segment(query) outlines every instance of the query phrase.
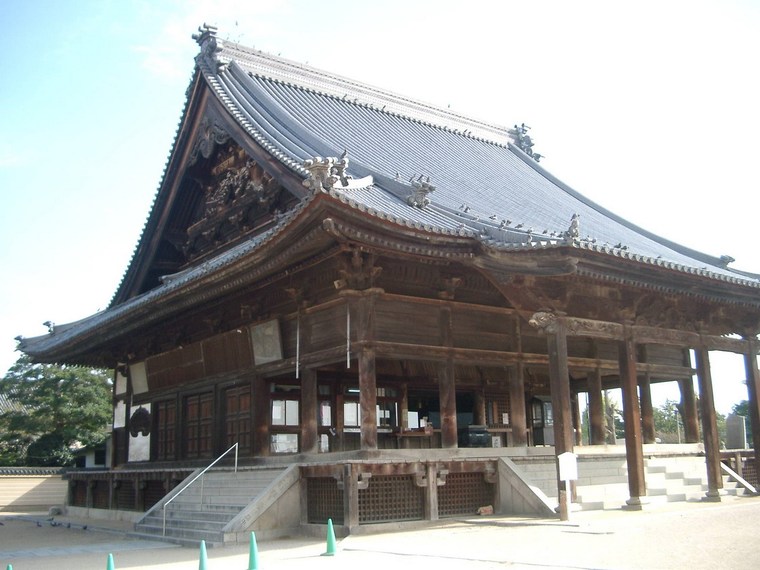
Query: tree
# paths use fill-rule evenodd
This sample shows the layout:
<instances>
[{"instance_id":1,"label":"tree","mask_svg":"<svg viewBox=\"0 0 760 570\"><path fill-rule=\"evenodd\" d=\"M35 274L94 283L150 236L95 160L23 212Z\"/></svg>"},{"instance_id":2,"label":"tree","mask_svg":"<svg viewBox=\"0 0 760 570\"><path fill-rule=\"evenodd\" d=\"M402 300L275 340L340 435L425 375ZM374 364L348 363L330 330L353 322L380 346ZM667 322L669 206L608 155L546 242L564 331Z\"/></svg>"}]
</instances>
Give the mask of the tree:
<instances>
[{"instance_id":1,"label":"tree","mask_svg":"<svg viewBox=\"0 0 760 570\"><path fill-rule=\"evenodd\" d=\"M4 378L0 379L0 392L8 403L5 410L0 412L0 465L52 465L61 466L70 464L74 460L70 449L76 445L88 446L100 444L107 438L111 416L111 387L110 376L107 371L74 366L43 364L35 364L24 354L9 370Z\"/></svg>"},{"instance_id":2,"label":"tree","mask_svg":"<svg viewBox=\"0 0 760 570\"><path fill-rule=\"evenodd\" d=\"M672 400L667 399L661 406L653 407L653 415L656 435L662 443L680 443L683 439L683 426L681 421L679 404Z\"/></svg>"}]
</instances>

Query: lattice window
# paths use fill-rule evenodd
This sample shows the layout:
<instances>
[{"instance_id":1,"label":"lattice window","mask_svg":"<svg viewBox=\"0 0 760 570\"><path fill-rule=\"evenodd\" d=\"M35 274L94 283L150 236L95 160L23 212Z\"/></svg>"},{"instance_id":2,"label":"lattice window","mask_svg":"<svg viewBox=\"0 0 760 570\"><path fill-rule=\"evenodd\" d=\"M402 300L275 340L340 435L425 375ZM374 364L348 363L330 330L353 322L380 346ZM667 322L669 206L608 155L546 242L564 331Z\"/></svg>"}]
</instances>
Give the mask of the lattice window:
<instances>
[{"instance_id":1,"label":"lattice window","mask_svg":"<svg viewBox=\"0 0 760 570\"><path fill-rule=\"evenodd\" d=\"M333 524L344 524L344 501L343 492L338 486L336 479L329 477L321 477L317 478L307 478L307 522L314 524L326 524L328 519L332 519Z\"/></svg>"},{"instance_id":2,"label":"lattice window","mask_svg":"<svg viewBox=\"0 0 760 570\"><path fill-rule=\"evenodd\" d=\"M475 515L480 507L494 504L495 486L486 482L483 473L455 473L446 475L446 484L438 488L438 509L440 517L467 515Z\"/></svg>"},{"instance_id":3,"label":"lattice window","mask_svg":"<svg viewBox=\"0 0 760 570\"><path fill-rule=\"evenodd\" d=\"M374 476L369 479L368 489L359 489L359 524L409 520L422 520L424 516L424 488L416 486L413 475L389 475L387 476Z\"/></svg>"}]
</instances>

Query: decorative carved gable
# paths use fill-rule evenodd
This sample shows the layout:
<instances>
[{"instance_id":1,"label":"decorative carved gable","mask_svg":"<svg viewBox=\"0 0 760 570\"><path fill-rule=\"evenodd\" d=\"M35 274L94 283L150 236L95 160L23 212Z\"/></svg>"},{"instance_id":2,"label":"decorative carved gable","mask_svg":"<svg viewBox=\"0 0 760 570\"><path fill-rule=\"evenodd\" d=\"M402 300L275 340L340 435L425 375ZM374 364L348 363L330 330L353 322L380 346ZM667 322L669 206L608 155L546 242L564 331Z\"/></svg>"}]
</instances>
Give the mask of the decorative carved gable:
<instances>
[{"instance_id":1,"label":"decorative carved gable","mask_svg":"<svg viewBox=\"0 0 760 570\"><path fill-rule=\"evenodd\" d=\"M192 222L187 230L187 238L183 246L185 257L190 260L232 242L246 234L267 226L275 220L278 214L288 208L295 199L273 177L266 172L233 141L228 141L217 148L205 173L195 176L202 189L202 197Z\"/></svg>"}]
</instances>

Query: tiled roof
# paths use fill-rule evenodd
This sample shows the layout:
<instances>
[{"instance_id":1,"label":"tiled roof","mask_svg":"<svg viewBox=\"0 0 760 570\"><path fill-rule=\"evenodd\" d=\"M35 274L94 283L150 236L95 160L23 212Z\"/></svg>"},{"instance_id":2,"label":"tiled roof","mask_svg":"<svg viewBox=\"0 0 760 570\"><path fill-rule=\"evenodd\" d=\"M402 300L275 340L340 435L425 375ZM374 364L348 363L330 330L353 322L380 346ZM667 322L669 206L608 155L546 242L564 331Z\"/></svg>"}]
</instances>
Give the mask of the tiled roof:
<instances>
[{"instance_id":1,"label":"tiled roof","mask_svg":"<svg viewBox=\"0 0 760 570\"><path fill-rule=\"evenodd\" d=\"M476 236L493 249L535 249L570 245L650 264L752 286L760 286L760 276L728 269L721 259L686 248L644 230L601 207L559 181L512 144L506 128L477 121L295 63L215 39L217 48L211 57L198 56L199 65L209 83L234 117L266 148L294 171L304 175L302 160L316 156L338 156L346 149L351 162L349 171L356 176L372 175L376 185L363 191L336 191L354 206L375 216L436 232ZM428 178L436 190L428 196L432 203L423 209L408 205L406 199L413 191L409 179ZM572 241L565 238L573 215L579 216L579 236Z\"/></svg>"},{"instance_id":2,"label":"tiled roof","mask_svg":"<svg viewBox=\"0 0 760 570\"><path fill-rule=\"evenodd\" d=\"M307 178L304 160L319 156L338 156L347 150L350 161L349 173L356 178L371 176L374 183L364 187L344 189L337 185L328 193L352 208L386 221L440 235L469 236L495 251L524 251L571 247L752 288L760 288L760 275L729 269L721 259L691 250L643 230L601 207L564 184L512 144L507 128L472 119L376 88L263 53L205 34L201 39L201 52L197 58L198 69L221 104L253 139L296 175ZM279 235L309 202L309 197L266 233L243 242L213 258L173 276L154 289L73 324L57 326L54 334L23 340L20 347L27 353L43 354L54 348L74 344L83 331L94 331L125 318L128 314L154 306L160 301L248 255ZM423 208L408 204L414 183L422 179L435 187ZM569 234L572 216L578 216L578 235ZM153 207L160 205L160 190Z\"/></svg>"}]
</instances>

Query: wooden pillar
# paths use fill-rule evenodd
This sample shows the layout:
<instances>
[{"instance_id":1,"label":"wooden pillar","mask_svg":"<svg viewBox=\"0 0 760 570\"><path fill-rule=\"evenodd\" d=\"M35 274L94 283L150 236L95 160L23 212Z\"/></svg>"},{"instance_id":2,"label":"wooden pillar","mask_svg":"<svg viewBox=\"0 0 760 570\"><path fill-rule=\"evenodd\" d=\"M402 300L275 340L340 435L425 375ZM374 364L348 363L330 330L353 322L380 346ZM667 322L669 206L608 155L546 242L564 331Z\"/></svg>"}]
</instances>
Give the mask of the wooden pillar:
<instances>
[{"instance_id":1,"label":"wooden pillar","mask_svg":"<svg viewBox=\"0 0 760 570\"><path fill-rule=\"evenodd\" d=\"M749 412L753 443L756 473L760 474L760 373L758 369L757 353L758 351L758 340L751 338L748 343L748 349L744 356L745 361L746 379L748 394Z\"/></svg>"},{"instance_id":2,"label":"wooden pillar","mask_svg":"<svg viewBox=\"0 0 760 570\"><path fill-rule=\"evenodd\" d=\"M547 339L549 362L550 388L554 419L554 428L555 450L557 455L567 452L572 452L574 441L572 420L570 406L570 395L566 327L561 317L552 331L548 334Z\"/></svg>"},{"instance_id":3,"label":"wooden pillar","mask_svg":"<svg viewBox=\"0 0 760 570\"><path fill-rule=\"evenodd\" d=\"M316 371L310 369L300 370L301 382L301 407L300 430L300 451L304 453L317 453L319 440L318 431L318 407L317 384L317 376Z\"/></svg>"},{"instance_id":4,"label":"wooden pillar","mask_svg":"<svg viewBox=\"0 0 760 570\"><path fill-rule=\"evenodd\" d=\"M400 411L401 415L400 422L401 430L407 430L409 426L408 425L408 410L409 406L408 393L408 383L404 382L401 386L400 393Z\"/></svg>"},{"instance_id":5,"label":"wooden pillar","mask_svg":"<svg viewBox=\"0 0 760 570\"><path fill-rule=\"evenodd\" d=\"M441 448L454 448L458 447L458 438L456 410L456 397L454 367L452 360L448 360L447 362L439 366L438 371L439 394L440 408L441 434Z\"/></svg>"},{"instance_id":6,"label":"wooden pillar","mask_svg":"<svg viewBox=\"0 0 760 570\"><path fill-rule=\"evenodd\" d=\"M525 397L524 365L520 362L516 368L507 368L509 390L510 410L511 444L516 447L527 447L528 443L527 428L527 421Z\"/></svg>"},{"instance_id":7,"label":"wooden pillar","mask_svg":"<svg viewBox=\"0 0 760 570\"><path fill-rule=\"evenodd\" d=\"M574 445L582 445L582 429L581 416L578 392L572 392L571 401L571 408L573 429Z\"/></svg>"},{"instance_id":8,"label":"wooden pillar","mask_svg":"<svg viewBox=\"0 0 760 570\"><path fill-rule=\"evenodd\" d=\"M343 467L343 478L344 520L344 524L349 533L358 528L359 524L359 504L358 493L359 489L358 480L358 466L355 464L345 464Z\"/></svg>"},{"instance_id":9,"label":"wooden pillar","mask_svg":"<svg viewBox=\"0 0 760 570\"><path fill-rule=\"evenodd\" d=\"M720 495L719 490L723 487L720 463L720 451L714 402L713 389L708 351L702 347L695 350L701 409L708 483L708 488L705 499L713 501L720 501Z\"/></svg>"},{"instance_id":10,"label":"wooden pillar","mask_svg":"<svg viewBox=\"0 0 760 570\"><path fill-rule=\"evenodd\" d=\"M656 439L653 406L651 392L651 375L648 372L640 377L639 392L642 422L642 439L644 444L654 444Z\"/></svg>"},{"instance_id":11,"label":"wooden pillar","mask_svg":"<svg viewBox=\"0 0 760 570\"><path fill-rule=\"evenodd\" d=\"M444 363L438 367L439 398L440 406L441 436L441 448L458 448L458 441L455 376L453 359L449 358ZM440 333L442 347L453 347L451 307L447 305L441 308L440 317Z\"/></svg>"},{"instance_id":12,"label":"wooden pillar","mask_svg":"<svg viewBox=\"0 0 760 570\"><path fill-rule=\"evenodd\" d=\"M377 425L377 412L376 357L373 345L374 337L374 311L375 301L379 290L370 289L359 292L355 291L345 291L351 312L355 317L355 335L359 346L357 355L359 380L361 418L360 423L360 450L376 450L378 446Z\"/></svg>"},{"instance_id":13,"label":"wooden pillar","mask_svg":"<svg viewBox=\"0 0 760 570\"><path fill-rule=\"evenodd\" d=\"M438 495L437 491L438 487L438 471L436 463L427 463L425 481L426 485L425 494L425 504L424 513L426 520L435 521L439 520L438 499Z\"/></svg>"},{"instance_id":14,"label":"wooden pillar","mask_svg":"<svg viewBox=\"0 0 760 570\"><path fill-rule=\"evenodd\" d=\"M375 349L362 348L358 354L359 370L359 383L360 395L361 431L360 438L362 450L374 450L378 449L377 440L377 412L376 407L377 401Z\"/></svg>"},{"instance_id":15,"label":"wooden pillar","mask_svg":"<svg viewBox=\"0 0 760 570\"><path fill-rule=\"evenodd\" d=\"M270 434L269 430L270 418L270 393L268 389L268 380L262 377L256 376L253 381L253 404L252 408L253 440L253 451L255 456L270 456Z\"/></svg>"},{"instance_id":16,"label":"wooden pillar","mask_svg":"<svg viewBox=\"0 0 760 570\"><path fill-rule=\"evenodd\" d=\"M561 520L569 520L568 508L570 500L567 496L567 490L565 484L559 478L559 456L566 452L572 452L574 443L570 396L566 326L562 318L558 318L552 329L548 331L547 342L549 361L550 391L554 417L555 459L557 470L558 496Z\"/></svg>"},{"instance_id":17,"label":"wooden pillar","mask_svg":"<svg viewBox=\"0 0 760 570\"><path fill-rule=\"evenodd\" d=\"M604 408L601 371L598 369L589 372L587 379L588 383L589 405L590 441L590 445L602 445L606 443L606 424L604 414Z\"/></svg>"},{"instance_id":18,"label":"wooden pillar","mask_svg":"<svg viewBox=\"0 0 760 570\"><path fill-rule=\"evenodd\" d=\"M628 508L640 509L642 505L641 497L646 496L646 489L641 429L641 419L638 396L636 354L636 347L630 329L626 327L624 340L619 343L619 362L625 432L626 455L628 470L628 481L630 497L626 503Z\"/></svg>"},{"instance_id":19,"label":"wooden pillar","mask_svg":"<svg viewBox=\"0 0 760 570\"><path fill-rule=\"evenodd\" d=\"M473 422L476 425L487 425L486 408L486 400L482 388L480 388L474 392L474 399ZM498 417L496 418L494 423L499 423Z\"/></svg>"},{"instance_id":20,"label":"wooden pillar","mask_svg":"<svg viewBox=\"0 0 760 570\"><path fill-rule=\"evenodd\" d=\"M699 417L697 409L696 397L692 378L679 380L679 387L681 395L681 411L684 427L684 441L687 443L695 443L699 442Z\"/></svg>"}]
</instances>

